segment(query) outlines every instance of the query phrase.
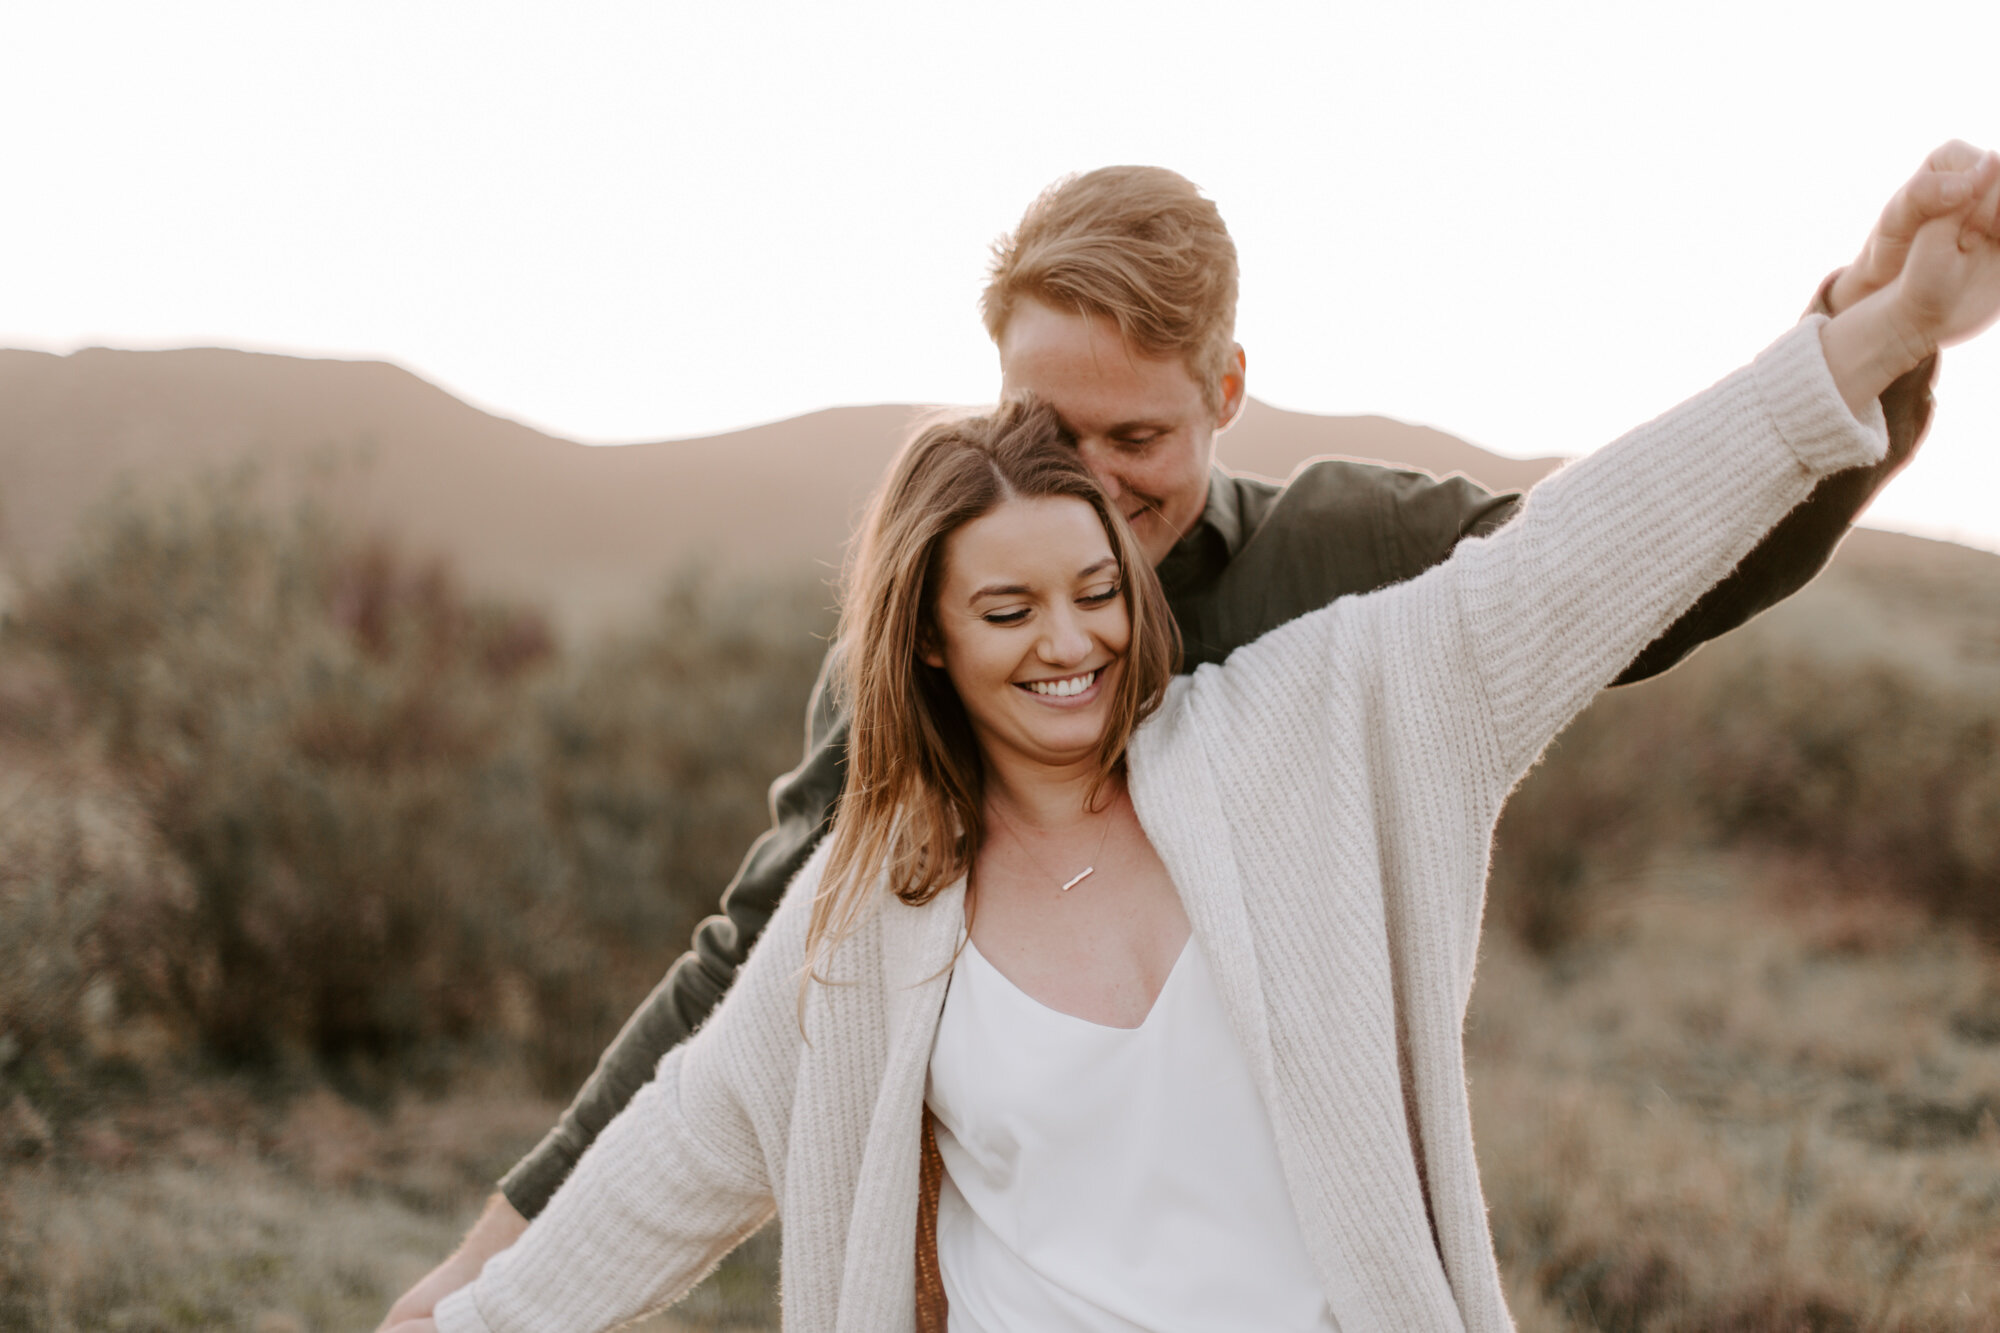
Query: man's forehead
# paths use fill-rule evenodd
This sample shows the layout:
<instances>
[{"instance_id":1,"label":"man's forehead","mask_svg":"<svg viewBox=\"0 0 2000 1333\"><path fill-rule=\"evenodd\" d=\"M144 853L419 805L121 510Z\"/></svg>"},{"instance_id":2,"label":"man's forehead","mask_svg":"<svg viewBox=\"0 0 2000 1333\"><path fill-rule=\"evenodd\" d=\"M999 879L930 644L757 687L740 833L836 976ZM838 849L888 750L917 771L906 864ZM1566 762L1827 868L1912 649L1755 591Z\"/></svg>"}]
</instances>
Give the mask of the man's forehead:
<instances>
[{"instance_id":1,"label":"man's forehead","mask_svg":"<svg viewBox=\"0 0 2000 1333\"><path fill-rule=\"evenodd\" d=\"M1045 354L1003 361L1003 394L1031 394L1053 408L1067 429L1079 434L1098 435L1139 428L1173 429L1201 404L1199 390L1177 364L1171 368L1178 373L1162 374L1157 366L1127 367L1058 359Z\"/></svg>"}]
</instances>

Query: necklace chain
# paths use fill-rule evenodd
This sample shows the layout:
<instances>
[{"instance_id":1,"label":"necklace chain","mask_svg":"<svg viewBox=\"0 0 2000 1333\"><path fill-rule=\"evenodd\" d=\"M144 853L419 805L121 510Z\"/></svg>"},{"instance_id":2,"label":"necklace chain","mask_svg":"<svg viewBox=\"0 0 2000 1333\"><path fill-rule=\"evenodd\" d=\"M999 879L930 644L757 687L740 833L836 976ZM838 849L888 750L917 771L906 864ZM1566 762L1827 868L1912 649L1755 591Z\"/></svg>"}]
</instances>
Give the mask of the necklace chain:
<instances>
[{"instance_id":1,"label":"necklace chain","mask_svg":"<svg viewBox=\"0 0 2000 1333\"><path fill-rule=\"evenodd\" d=\"M1095 861L1100 858L1108 839L1109 830L1114 820L1114 809L1106 809L1105 824L1097 849L1084 869L1060 884L1060 890L1065 893L1095 873ZM1046 867L1028 846L1011 819L1002 819L1010 835L1035 867L1049 880L1054 881L1057 877L1047 871Z\"/></svg>"}]
</instances>

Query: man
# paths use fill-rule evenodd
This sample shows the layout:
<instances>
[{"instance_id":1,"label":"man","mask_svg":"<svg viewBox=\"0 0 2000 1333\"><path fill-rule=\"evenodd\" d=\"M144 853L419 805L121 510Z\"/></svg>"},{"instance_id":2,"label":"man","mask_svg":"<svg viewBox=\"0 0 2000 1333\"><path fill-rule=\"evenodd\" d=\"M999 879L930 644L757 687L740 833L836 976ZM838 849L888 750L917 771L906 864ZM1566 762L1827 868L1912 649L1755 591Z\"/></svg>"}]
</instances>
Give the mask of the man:
<instances>
[{"instance_id":1,"label":"man","mask_svg":"<svg viewBox=\"0 0 2000 1333\"><path fill-rule=\"evenodd\" d=\"M1246 356L1232 338L1237 276L1235 249L1215 207L1181 177L1158 168L1109 168L1059 183L1031 205L1017 231L998 246L982 312L1000 353L1003 395L1032 394L1053 405L1157 568L1185 641L1185 669L1220 660L1236 647L1336 597L1397 583L1444 559L1460 539L1491 531L1512 516L1519 497L1491 495L1468 482L1351 463L1317 462L1284 486L1230 477L1212 467L1213 437L1234 422L1245 402ZM460 1249L397 1302L384 1326L421 1318L521 1233L598 1133L714 1006L826 826L842 778L845 726L823 675L812 704L807 758L773 787L774 826L753 848L723 901L725 915L703 923L694 945L628 1023L560 1123L509 1175ZM1742 564L1631 664L1620 683L1650 676L1798 589L1821 568L1861 507L1910 455L1929 420L1933 357L1883 395L1892 444L1882 465L1829 477ZM1895 280L1918 226L2000 186L2000 161L1958 143L1941 148L1893 199L1856 262L1822 287L1813 308L1835 314Z\"/></svg>"}]
</instances>

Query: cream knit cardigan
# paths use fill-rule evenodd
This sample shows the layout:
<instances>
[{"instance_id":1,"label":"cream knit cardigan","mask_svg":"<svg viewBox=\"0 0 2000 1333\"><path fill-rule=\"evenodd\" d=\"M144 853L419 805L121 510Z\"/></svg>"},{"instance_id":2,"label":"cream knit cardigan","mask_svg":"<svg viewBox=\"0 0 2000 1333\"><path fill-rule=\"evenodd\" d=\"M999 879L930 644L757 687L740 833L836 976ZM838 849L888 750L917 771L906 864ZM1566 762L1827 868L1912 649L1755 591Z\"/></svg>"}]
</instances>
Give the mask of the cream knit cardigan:
<instances>
[{"instance_id":1,"label":"cream knit cardigan","mask_svg":"<svg viewBox=\"0 0 2000 1333\"><path fill-rule=\"evenodd\" d=\"M1510 1329L1474 1157L1460 1033L1473 981L1491 831L1507 794L1559 729L1825 474L1882 458L1883 422L1856 422L1826 371L1814 316L1722 383L1537 486L1516 520L1409 583L1310 613L1172 686L1161 710L1135 735L1129 760L1134 808L1180 892L1267 1107L1304 1237L1342 1331ZM835 958L836 985L812 987L802 1040L796 1003L808 909L826 846L801 872L723 1005L604 1133L526 1236L437 1311L445 1333L603 1329L676 1298L776 1210L781 1216L785 1328L873 1333L913 1329L920 1128L929 1056L963 919L961 882L918 909L888 897Z\"/></svg>"}]
</instances>

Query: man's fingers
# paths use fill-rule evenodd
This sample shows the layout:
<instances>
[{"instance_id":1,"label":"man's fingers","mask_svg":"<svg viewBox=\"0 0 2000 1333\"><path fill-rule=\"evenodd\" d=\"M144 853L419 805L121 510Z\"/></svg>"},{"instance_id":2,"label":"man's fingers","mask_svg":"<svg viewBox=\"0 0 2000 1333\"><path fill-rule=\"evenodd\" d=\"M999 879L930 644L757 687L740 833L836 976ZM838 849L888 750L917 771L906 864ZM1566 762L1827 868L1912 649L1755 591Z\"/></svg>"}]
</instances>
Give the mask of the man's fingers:
<instances>
[{"instance_id":1,"label":"man's fingers","mask_svg":"<svg viewBox=\"0 0 2000 1333\"><path fill-rule=\"evenodd\" d=\"M1971 200L1973 184L1970 173L1961 170L1944 173L1928 172L1912 181L1896 196L1884 218L1885 229L1904 235L1911 234L1926 221L1955 211Z\"/></svg>"},{"instance_id":2,"label":"man's fingers","mask_svg":"<svg viewBox=\"0 0 2000 1333\"><path fill-rule=\"evenodd\" d=\"M1925 223L1958 211L1977 200L1976 217L1981 214L2000 172L2000 157L1955 140L1933 154L1930 162L1897 193L1883 213L1880 230L1885 239L1908 241ZM1972 225L1987 229L1983 216Z\"/></svg>"},{"instance_id":3,"label":"man's fingers","mask_svg":"<svg viewBox=\"0 0 2000 1333\"><path fill-rule=\"evenodd\" d=\"M1941 172L1926 172L1913 179L1892 201L1883 219L1885 229L1907 237L1924 223L1960 209L1980 194L1985 183L1983 165L1976 161L1967 168Z\"/></svg>"},{"instance_id":4,"label":"man's fingers","mask_svg":"<svg viewBox=\"0 0 2000 1333\"><path fill-rule=\"evenodd\" d=\"M2000 238L2000 154L1989 152L1984 154L1973 168L1959 174L1966 182L1965 197L1970 204L1960 228L1958 241L1961 251L1969 251L1979 245Z\"/></svg>"},{"instance_id":5,"label":"man's fingers","mask_svg":"<svg viewBox=\"0 0 2000 1333\"><path fill-rule=\"evenodd\" d=\"M1925 172L1949 173L1965 171L1977 166L1985 154L1975 146L1960 140L1952 140L1933 151L1926 160L1920 176Z\"/></svg>"},{"instance_id":6,"label":"man's fingers","mask_svg":"<svg viewBox=\"0 0 2000 1333\"><path fill-rule=\"evenodd\" d=\"M1981 202L1975 213L1975 219L1992 239L2000 239L2000 153L1988 152L1984 156L1976 174L1975 190Z\"/></svg>"}]
</instances>

